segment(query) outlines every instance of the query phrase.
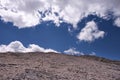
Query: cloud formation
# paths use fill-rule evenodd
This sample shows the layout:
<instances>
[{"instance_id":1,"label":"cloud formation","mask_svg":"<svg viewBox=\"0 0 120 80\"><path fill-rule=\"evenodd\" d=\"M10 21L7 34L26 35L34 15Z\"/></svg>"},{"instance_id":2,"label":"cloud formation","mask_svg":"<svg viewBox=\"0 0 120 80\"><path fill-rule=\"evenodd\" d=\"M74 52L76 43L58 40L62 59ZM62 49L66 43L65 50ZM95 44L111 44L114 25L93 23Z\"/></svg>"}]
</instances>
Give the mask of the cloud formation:
<instances>
[{"instance_id":1,"label":"cloud formation","mask_svg":"<svg viewBox=\"0 0 120 80\"><path fill-rule=\"evenodd\" d=\"M43 21L53 21L58 27L60 24L60 23L64 22L72 24L74 28L76 28L79 21L85 17L86 17L90 14L97 15L99 17L106 19L108 16L108 11L113 12L113 16L118 17L120 16L120 4L119 6L120 0L75 0L77 1L71 0L0 0L0 15L1 19L5 22L12 22L14 26L17 26L18 28L33 27L39 24Z\"/></svg>"},{"instance_id":2,"label":"cloud formation","mask_svg":"<svg viewBox=\"0 0 120 80\"><path fill-rule=\"evenodd\" d=\"M120 18L117 18L114 23L117 27L120 27Z\"/></svg>"},{"instance_id":3,"label":"cloud formation","mask_svg":"<svg viewBox=\"0 0 120 80\"><path fill-rule=\"evenodd\" d=\"M9 44L7 45L0 45L0 52L24 52L22 53L29 52L43 52L48 53L46 52L51 52L60 53L52 49L46 49L34 44L30 44L28 47L24 47L22 43L19 41L14 41Z\"/></svg>"},{"instance_id":4,"label":"cloud formation","mask_svg":"<svg viewBox=\"0 0 120 80\"><path fill-rule=\"evenodd\" d=\"M74 48L70 48L70 49L64 51L65 54L72 55L84 55L84 53L78 51Z\"/></svg>"},{"instance_id":5,"label":"cloud formation","mask_svg":"<svg viewBox=\"0 0 120 80\"><path fill-rule=\"evenodd\" d=\"M88 54L91 56L95 56L97 54L94 52L90 53L92 54Z\"/></svg>"},{"instance_id":6,"label":"cloud formation","mask_svg":"<svg viewBox=\"0 0 120 80\"><path fill-rule=\"evenodd\" d=\"M77 38L81 41L86 41L90 42L94 41L94 40L99 38L103 38L105 33L104 31L100 31L97 26L95 22L93 21L91 21L86 24L86 25L77 36Z\"/></svg>"}]
</instances>

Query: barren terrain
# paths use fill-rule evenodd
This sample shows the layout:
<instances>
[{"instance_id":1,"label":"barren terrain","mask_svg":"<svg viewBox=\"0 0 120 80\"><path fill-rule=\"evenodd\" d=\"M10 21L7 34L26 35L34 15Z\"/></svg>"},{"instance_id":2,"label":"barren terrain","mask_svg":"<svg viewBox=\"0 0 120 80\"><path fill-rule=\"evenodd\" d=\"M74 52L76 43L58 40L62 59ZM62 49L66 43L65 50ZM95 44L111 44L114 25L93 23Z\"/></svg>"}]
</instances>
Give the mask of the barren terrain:
<instances>
[{"instance_id":1,"label":"barren terrain","mask_svg":"<svg viewBox=\"0 0 120 80\"><path fill-rule=\"evenodd\" d=\"M73 56L60 54L52 53L37 53L37 52L35 53L0 53L0 80L120 80L120 61L116 61L110 60L104 58L93 56Z\"/></svg>"}]
</instances>

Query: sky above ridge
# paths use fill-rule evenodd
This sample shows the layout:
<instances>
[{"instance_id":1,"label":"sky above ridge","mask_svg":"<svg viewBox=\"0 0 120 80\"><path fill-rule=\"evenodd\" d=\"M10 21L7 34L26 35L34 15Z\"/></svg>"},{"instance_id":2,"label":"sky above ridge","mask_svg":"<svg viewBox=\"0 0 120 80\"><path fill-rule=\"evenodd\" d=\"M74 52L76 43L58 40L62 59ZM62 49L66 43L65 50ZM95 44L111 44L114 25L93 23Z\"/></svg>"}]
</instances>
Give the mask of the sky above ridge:
<instances>
[{"instance_id":1,"label":"sky above ridge","mask_svg":"<svg viewBox=\"0 0 120 80\"><path fill-rule=\"evenodd\" d=\"M62 0L10 0L0 0L0 52L55 52L67 54L72 55L85 55L83 54L91 55L95 55L104 57L112 59L120 60L120 35L119 37L120 31L120 1L118 0L90 0L92 1L86 0L66 0L68 1Z\"/></svg>"}]
</instances>

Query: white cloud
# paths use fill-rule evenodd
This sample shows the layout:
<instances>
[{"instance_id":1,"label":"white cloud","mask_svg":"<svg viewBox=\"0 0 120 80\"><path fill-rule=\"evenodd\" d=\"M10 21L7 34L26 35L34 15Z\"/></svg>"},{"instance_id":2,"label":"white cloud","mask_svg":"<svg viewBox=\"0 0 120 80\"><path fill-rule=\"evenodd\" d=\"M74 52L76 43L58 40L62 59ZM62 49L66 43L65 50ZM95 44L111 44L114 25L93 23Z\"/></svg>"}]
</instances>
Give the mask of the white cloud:
<instances>
[{"instance_id":1,"label":"white cloud","mask_svg":"<svg viewBox=\"0 0 120 80\"><path fill-rule=\"evenodd\" d=\"M78 51L77 52L75 48L71 48L69 49L64 51L65 54L72 55L84 55L84 53Z\"/></svg>"},{"instance_id":2,"label":"white cloud","mask_svg":"<svg viewBox=\"0 0 120 80\"><path fill-rule=\"evenodd\" d=\"M43 52L48 53L46 52L51 52L60 53L52 49L45 49L39 46L34 44L30 44L28 47L24 47L22 43L19 41L14 41L9 44L7 45L0 45L0 52L24 52L22 53L27 52Z\"/></svg>"},{"instance_id":3,"label":"white cloud","mask_svg":"<svg viewBox=\"0 0 120 80\"><path fill-rule=\"evenodd\" d=\"M38 0L19 0L21 1L15 0L1 0L0 3L0 13L1 19L5 21L6 22L13 22L13 24L19 28L29 27L34 26L40 23L40 17L41 17L37 11L41 4L42 3Z\"/></svg>"},{"instance_id":4,"label":"white cloud","mask_svg":"<svg viewBox=\"0 0 120 80\"><path fill-rule=\"evenodd\" d=\"M95 22L93 21L90 22L89 21L86 25L77 36L77 38L81 41L86 41L90 42L95 40L96 39L104 37L105 32L104 31L100 31L97 26Z\"/></svg>"},{"instance_id":5,"label":"white cloud","mask_svg":"<svg viewBox=\"0 0 120 80\"><path fill-rule=\"evenodd\" d=\"M120 18L117 18L114 23L117 27L120 27Z\"/></svg>"},{"instance_id":6,"label":"white cloud","mask_svg":"<svg viewBox=\"0 0 120 80\"><path fill-rule=\"evenodd\" d=\"M97 53L93 52L90 54L88 55L95 56L96 54Z\"/></svg>"},{"instance_id":7,"label":"white cloud","mask_svg":"<svg viewBox=\"0 0 120 80\"><path fill-rule=\"evenodd\" d=\"M120 16L120 4L119 6L120 0L0 0L0 16L3 21L7 22L11 22L16 26L19 28L32 27L37 25L41 23L41 21L49 21L49 20L53 21L58 27L62 21L65 22L72 24L74 28L77 28L77 26L76 24L84 17L88 16L90 14L95 14L99 17L106 19L108 10L109 11L111 11L115 14L113 14L115 17ZM38 13L41 12L44 14L44 18L41 14ZM57 13L58 13L58 15L54 14Z\"/></svg>"}]
</instances>

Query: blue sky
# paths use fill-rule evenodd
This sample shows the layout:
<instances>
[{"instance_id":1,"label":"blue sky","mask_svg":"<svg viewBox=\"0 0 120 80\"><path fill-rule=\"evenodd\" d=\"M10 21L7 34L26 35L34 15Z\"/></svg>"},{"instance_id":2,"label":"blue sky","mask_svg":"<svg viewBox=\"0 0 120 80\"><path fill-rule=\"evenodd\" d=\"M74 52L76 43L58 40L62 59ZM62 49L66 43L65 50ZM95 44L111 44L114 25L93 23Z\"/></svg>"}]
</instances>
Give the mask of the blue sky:
<instances>
[{"instance_id":1,"label":"blue sky","mask_svg":"<svg viewBox=\"0 0 120 80\"><path fill-rule=\"evenodd\" d=\"M111 2L107 0L103 4L102 2L98 4L99 3L94 0L92 0L93 2L94 3L81 1L82 0L77 0L73 6L72 1L74 0L70 0L70 1L65 4L70 6L65 6L64 2L66 1L62 1L57 4L59 6L55 6L56 2L52 2L50 3L54 6L53 7L49 6L46 6L49 8L46 9L39 9L39 8L39 4L38 4L33 0L27 1L29 0L23 1L25 0L22 1L27 5L20 7L19 5L20 1L13 3L8 3L10 6L7 6L4 1L0 3L2 5L0 9L0 39L0 52L5 52L9 51L14 52L23 52L21 51L28 52L33 51L33 52L37 51L44 52L60 52L66 54L77 55L81 55L85 54L94 55L105 57L107 58L120 60L120 35L119 37L120 31L120 16L119 11L120 7L117 4L119 1L118 0ZM84 9L82 10L83 12L79 11L75 11L78 9L79 10L81 6L81 4L75 4L78 2L84 4L88 4L88 6L82 6L82 7L86 7L93 6L88 10L90 11L83 11ZM94 9L93 3L99 7L104 4L104 10L103 8L98 8ZM14 4L21 8L19 9L18 7L18 9L10 5ZM39 10L39 14L37 10L35 15L31 13L34 13L38 8ZM106 6L106 2L107 4L109 2L111 5ZM46 0L43 3L44 3L48 3L48 1ZM33 3L29 6L28 3ZM59 12L59 8L60 7L60 10L63 12ZM115 3L118 7L112 5L114 5ZM87 15L80 15L84 13ZM111 7L111 11L107 11L110 9ZM21 14L21 17L19 17L19 14ZM37 1L42 1L40 0L36 0ZM64 8L61 7L64 5ZM42 2L39 3L42 4L42 3ZM3 8L6 7L6 9ZM37 4L36 6L34 5ZM66 8L65 10L63 9ZM81 13L76 13L79 12Z\"/></svg>"}]
</instances>

